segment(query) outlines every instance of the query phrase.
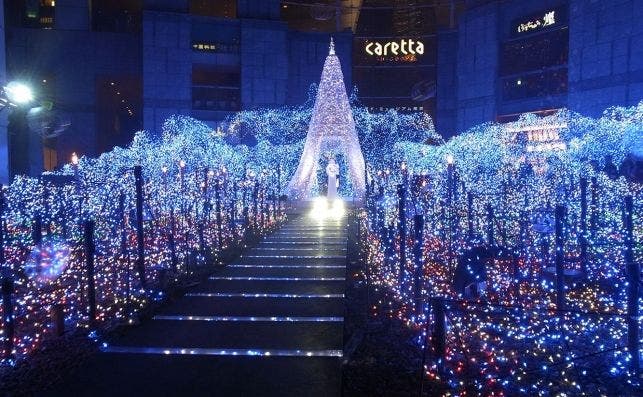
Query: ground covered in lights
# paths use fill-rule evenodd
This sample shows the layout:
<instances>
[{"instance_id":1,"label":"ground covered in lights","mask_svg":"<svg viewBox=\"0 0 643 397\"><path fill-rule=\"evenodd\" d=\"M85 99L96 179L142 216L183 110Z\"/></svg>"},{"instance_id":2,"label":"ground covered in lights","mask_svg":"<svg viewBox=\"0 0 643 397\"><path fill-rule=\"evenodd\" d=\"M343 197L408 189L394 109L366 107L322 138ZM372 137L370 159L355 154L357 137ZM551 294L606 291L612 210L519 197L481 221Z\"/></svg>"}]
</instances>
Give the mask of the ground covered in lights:
<instances>
[{"instance_id":1,"label":"ground covered in lights","mask_svg":"<svg viewBox=\"0 0 643 397\"><path fill-rule=\"evenodd\" d=\"M164 300L152 302L135 314L131 316L129 321L119 323L115 326L102 329L100 333L94 332L88 334L84 328L66 332L62 337L46 339L38 349L34 351L28 360L20 360L13 366L8 365L0 366L0 396L32 396L55 389L61 386L65 380L69 380L92 356L100 351L101 341L117 335L122 335L146 320L163 307L170 304L185 293L186 289L193 286L210 275L212 271L213 266L203 266L192 270L190 276L185 275L168 283ZM238 250L227 251L223 260L230 262L239 255ZM251 238L246 244L255 245L257 241Z\"/></svg>"},{"instance_id":2,"label":"ground covered in lights","mask_svg":"<svg viewBox=\"0 0 643 397\"><path fill-rule=\"evenodd\" d=\"M459 385L448 385L440 381L432 371L428 371L428 376L422 379L420 367L430 368L435 359L431 348L429 336L426 352L420 347L421 343L418 339L423 330L419 326L399 318L400 311L404 309L390 292L370 286L370 303L387 302L386 306L374 304L367 321L348 315L349 327L357 325L364 331L357 347L344 368L343 384L345 396L495 396L514 395L493 388L493 383L499 383L499 379L489 378L488 389L479 389L480 371L485 371L486 363L477 361L473 354L470 358L471 362L463 364L457 377ZM628 384L604 373L604 357L597 355L592 359L591 355L583 360L582 365L568 369L569 378L582 379L582 389L570 388L566 381L564 368L557 368L562 377L548 382L545 368L525 373L521 383L525 385L546 383L545 396L630 396L641 395L641 389ZM347 294L348 304L354 308L363 308L366 304L366 284L359 281L360 277L355 274L357 288ZM588 351L596 351L594 344L587 344ZM544 394L542 390L526 394L531 395ZM526 346L517 346L513 348L525 350ZM460 334L456 336L466 338L471 335ZM556 370L553 360L550 364Z\"/></svg>"},{"instance_id":3,"label":"ground covered in lights","mask_svg":"<svg viewBox=\"0 0 643 397\"><path fill-rule=\"evenodd\" d=\"M98 345L81 332L59 338L47 340L40 349L33 353L29 360L21 360L16 367L5 366L0 371L0 396L32 396L49 389L66 378L83 364L93 353L98 352Z\"/></svg>"},{"instance_id":4,"label":"ground covered in lights","mask_svg":"<svg viewBox=\"0 0 643 397\"><path fill-rule=\"evenodd\" d=\"M368 396L396 397L420 395L420 389L423 388L423 396L441 395L439 384L425 378L421 380L422 351L416 347L416 332L398 319L382 316L367 321L364 317L364 309L366 305L366 286L358 282L346 292L348 307L346 321L347 333L355 343L344 367L343 376L343 387L344 395L349 397ZM373 289L371 289L371 298L380 299Z\"/></svg>"}]
</instances>

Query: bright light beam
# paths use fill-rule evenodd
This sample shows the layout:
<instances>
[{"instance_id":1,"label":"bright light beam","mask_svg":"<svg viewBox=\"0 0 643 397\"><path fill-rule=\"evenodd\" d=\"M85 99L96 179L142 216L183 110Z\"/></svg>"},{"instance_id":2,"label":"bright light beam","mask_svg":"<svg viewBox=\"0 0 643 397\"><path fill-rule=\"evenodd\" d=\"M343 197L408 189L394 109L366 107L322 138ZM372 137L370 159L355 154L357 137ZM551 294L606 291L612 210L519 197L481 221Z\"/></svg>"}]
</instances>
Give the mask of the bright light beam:
<instances>
[{"instance_id":1,"label":"bright light beam","mask_svg":"<svg viewBox=\"0 0 643 397\"><path fill-rule=\"evenodd\" d=\"M21 105L27 104L33 101L34 97L32 89L24 83L14 81L7 84L4 88L7 97L10 102L14 104Z\"/></svg>"},{"instance_id":2,"label":"bright light beam","mask_svg":"<svg viewBox=\"0 0 643 397\"><path fill-rule=\"evenodd\" d=\"M310 217L319 221L322 221L328 219L339 220L344 216L345 212L345 208L343 200L338 198L332 201L332 203L324 197L319 196L314 199L312 209L310 213Z\"/></svg>"}]
</instances>

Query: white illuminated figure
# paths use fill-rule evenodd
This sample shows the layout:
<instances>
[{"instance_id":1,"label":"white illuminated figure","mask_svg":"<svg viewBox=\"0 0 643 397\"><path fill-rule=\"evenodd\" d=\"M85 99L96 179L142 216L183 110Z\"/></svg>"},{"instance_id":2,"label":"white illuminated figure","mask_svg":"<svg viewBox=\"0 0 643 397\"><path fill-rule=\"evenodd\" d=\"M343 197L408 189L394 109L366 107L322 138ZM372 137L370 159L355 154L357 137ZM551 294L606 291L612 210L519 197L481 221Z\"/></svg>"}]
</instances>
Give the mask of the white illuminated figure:
<instances>
[{"instance_id":1,"label":"white illuminated figure","mask_svg":"<svg viewBox=\"0 0 643 397\"><path fill-rule=\"evenodd\" d=\"M339 167L336 162L334 157L330 157L329 163L326 168L326 171L328 179L328 183L327 196L328 200L335 200L337 197L337 192L339 185L339 181L338 177L339 171Z\"/></svg>"},{"instance_id":2,"label":"white illuminated figure","mask_svg":"<svg viewBox=\"0 0 643 397\"><path fill-rule=\"evenodd\" d=\"M339 60L335 53L334 44L331 38L329 53L325 61L303 152L294 175L290 181L287 190L292 199L304 199L309 197L312 189L316 185L320 154L326 152L343 153L346 159L354 197L359 200L365 193L364 166L364 159L357 136L352 112L348 99Z\"/></svg>"}]
</instances>

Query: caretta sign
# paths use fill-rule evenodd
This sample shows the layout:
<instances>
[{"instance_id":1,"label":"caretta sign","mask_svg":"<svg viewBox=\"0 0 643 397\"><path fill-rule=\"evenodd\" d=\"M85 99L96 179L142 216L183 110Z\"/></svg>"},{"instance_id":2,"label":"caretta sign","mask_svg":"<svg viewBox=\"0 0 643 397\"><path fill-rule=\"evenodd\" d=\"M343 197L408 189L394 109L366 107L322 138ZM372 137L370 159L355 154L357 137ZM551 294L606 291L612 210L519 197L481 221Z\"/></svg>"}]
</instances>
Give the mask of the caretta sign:
<instances>
[{"instance_id":1,"label":"caretta sign","mask_svg":"<svg viewBox=\"0 0 643 397\"><path fill-rule=\"evenodd\" d=\"M397 40L384 42L372 41L367 41L365 47L365 51L368 55L375 56L388 56L411 55L424 55L424 44L421 40L405 39Z\"/></svg>"}]
</instances>

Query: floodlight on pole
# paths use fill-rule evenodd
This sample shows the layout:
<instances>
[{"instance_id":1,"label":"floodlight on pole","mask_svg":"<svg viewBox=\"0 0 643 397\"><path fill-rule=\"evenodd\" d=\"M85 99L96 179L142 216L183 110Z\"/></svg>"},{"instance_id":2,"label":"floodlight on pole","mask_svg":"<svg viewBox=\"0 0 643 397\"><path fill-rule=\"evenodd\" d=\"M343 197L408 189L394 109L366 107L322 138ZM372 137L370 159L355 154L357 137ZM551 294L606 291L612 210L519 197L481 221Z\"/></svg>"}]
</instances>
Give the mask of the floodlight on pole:
<instances>
[{"instance_id":1,"label":"floodlight on pole","mask_svg":"<svg viewBox=\"0 0 643 397\"><path fill-rule=\"evenodd\" d=\"M26 105L34 100L34 95L32 89L27 85L21 82L16 81L12 81L7 84L4 88L5 93L7 98L11 104L20 105Z\"/></svg>"}]
</instances>

